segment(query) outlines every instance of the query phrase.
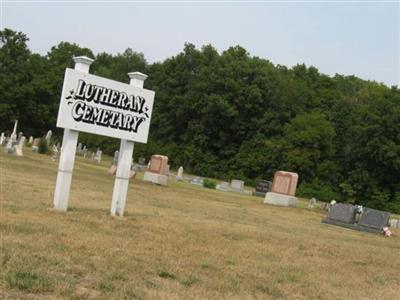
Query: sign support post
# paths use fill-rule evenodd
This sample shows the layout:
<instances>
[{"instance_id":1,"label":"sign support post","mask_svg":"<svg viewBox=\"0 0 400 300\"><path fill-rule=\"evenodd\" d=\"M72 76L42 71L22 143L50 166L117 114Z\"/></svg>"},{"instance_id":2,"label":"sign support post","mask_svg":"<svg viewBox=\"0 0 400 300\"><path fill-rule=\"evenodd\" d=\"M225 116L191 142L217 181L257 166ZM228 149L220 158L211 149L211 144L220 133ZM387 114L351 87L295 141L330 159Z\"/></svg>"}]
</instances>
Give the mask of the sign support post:
<instances>
[{"instance_id":1,"label":"sign support post","mask_svg":"<svg viewBox=\"0 0 400 300\"><path fill-rule=\"evenodd\" d=\"M121 139L116 177L114 185L111 208L111 216L123 216L126 200L128 189L129 181L129 177L131 169L133 151L134 147L134 142L123 139ZM128 74L130 78L130 85L143 89L144 82L148 76L142 73L138 72L132 72Z\"/></svg>"},{"instance_id":2,"label":"sign support post","mask_svg":"<svg viewBox=\"0 0 400 300\"><path fill-rule=\"evenodd\" d=\"M61 211L67 211L72 175L79 132L71 129L65 128L63 138L56 183L55 191L54 196L54 209ZM75 66L74 69L81 72L85 73L89 73L89 69L91 64L94 60L84 56L74 57Z\"/></svg>"}]
</instances>

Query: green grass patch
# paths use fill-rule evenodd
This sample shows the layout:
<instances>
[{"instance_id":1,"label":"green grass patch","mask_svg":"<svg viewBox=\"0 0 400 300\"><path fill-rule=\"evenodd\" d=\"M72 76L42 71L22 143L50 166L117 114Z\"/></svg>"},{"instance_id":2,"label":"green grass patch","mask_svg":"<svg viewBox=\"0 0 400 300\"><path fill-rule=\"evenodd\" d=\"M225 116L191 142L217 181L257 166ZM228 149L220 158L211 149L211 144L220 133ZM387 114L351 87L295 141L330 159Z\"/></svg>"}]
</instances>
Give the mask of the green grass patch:
<instances>
[{"instance_id":1,"label":"green grass patch","mask_svg":"<svg viewBox=\"0 0 400 300\"><path fill-rule=\"evenodd\" d=\"M47 292L52 291L53 285L49 278L40 275L30 270L21 270L17 271L11 271L7 273L5 278L8 286L11 288L37 293L43 292Z\"/></svg>"}]
</instances>

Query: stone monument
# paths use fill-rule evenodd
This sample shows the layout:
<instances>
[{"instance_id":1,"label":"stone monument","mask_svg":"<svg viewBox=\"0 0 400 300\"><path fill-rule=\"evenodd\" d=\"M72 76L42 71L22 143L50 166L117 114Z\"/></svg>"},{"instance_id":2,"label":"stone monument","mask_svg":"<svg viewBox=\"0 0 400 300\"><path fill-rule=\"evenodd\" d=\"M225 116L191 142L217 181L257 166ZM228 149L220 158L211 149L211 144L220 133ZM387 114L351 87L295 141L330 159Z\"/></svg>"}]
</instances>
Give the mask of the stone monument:
<instances>
[{"instance_id":1,"label":"stone monument","mask_svg":"<svg viewBox=\"0 0 400 300\"><path fill-rule=\"evenodd\" d=\"M148 169L147 170L144 174L144 179L142 180L154 183L160 185L168 185L168 177L166 174L168 162L168 158L167 156L159 155L153 155L151 158Z\"/></svg>"},{"instance_id":2,"label":"stone monument","mask_svg":"<svg viewBox=\"0 0 400 300\"><path fill-rule=\"evenodd\" d=\"M271 192L267 192L265 198L264 203L276 205L281 206L297 206L298 200L295 196L296 189L298 180L298 174L296 173L283 171L279 171L275 173L273 181L272 188Z\"/></svg>"}]
</instances>

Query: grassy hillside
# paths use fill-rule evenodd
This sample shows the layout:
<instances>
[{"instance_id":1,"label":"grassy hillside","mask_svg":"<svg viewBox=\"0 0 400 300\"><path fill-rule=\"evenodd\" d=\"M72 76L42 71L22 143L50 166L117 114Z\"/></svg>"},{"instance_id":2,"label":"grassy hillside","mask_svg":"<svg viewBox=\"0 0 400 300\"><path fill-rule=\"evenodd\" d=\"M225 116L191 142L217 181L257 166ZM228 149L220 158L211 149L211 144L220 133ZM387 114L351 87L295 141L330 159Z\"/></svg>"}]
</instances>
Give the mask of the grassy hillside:
<instances>
[{"instance_id":1,"label":"grassy hillside","mask_svg":"<svg viewBox=\"0 0 400 300\"><path fill-rule=\"evenodd\" d=\"M69 212L59 213L52 210L52 199L58 163L54 162L47 156L32 153L27 149L23 158L7 155L0 151L0 189L1 205L0 228L1 239L0 254L0 299L253 299L397 299L399 295L400 245L399 231L394 229L395 236L391 238L321 224L324 212L302 208L283 208L264 205L261 198L205 189L182 182L171 181L170 186L162 187L141 181L140 176L130 184L125 218L111 218L109 212L114 179L105 172L110 161L97 164L88 159L76 158Z\"/></svg>"}]
</instances>

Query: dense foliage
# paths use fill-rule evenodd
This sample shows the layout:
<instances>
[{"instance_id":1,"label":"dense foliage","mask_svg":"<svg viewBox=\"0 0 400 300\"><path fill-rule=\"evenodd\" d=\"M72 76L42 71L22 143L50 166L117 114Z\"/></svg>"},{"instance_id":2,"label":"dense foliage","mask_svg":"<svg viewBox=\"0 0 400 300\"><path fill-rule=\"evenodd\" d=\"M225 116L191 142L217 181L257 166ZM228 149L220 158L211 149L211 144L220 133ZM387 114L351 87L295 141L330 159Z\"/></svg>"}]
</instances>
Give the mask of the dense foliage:
<instances>
[{"instance_id":1,"label":"dense foliage","mask_svg":"<svg viewBox=\"0 0 400 300\"><path fill-rule=\"evenodd\" d=\"M292 68L273 64L267 60L251 56L240 46L232 47L220 54L210 44L199 49L187 43L182 52L162 62L148 64L142 54L129 49L118 55L103 53L95 55L88 49L65 41L54 47L44 56L31 53L26 44L27 36L5 28L0 34L0 129L11 129L13 120L18 119L25 135L43 136L50 128L60 136L61 131L55 128L58 105L65 67L73 67L72 56L85 55L95 58L90 72L128 83L127 72L140 71L150 75L144 86L157 91L148 145L136 144L134 157L147 156L156 153L168 155L173 167L183 165L185 169L198 175L223 179L243 179L250 184L261 178L272 179L274 172L280 170L298 172L300 177L299 194L327 200L334 199L400 212L400 92L398 88L363 80L353 76L336 75L332 77L319 73L316 68L299 65ZM100 146L109 155L118 148L118 140L81 133L80 140L93 149Z\"/></svg>"}]
</instances>

